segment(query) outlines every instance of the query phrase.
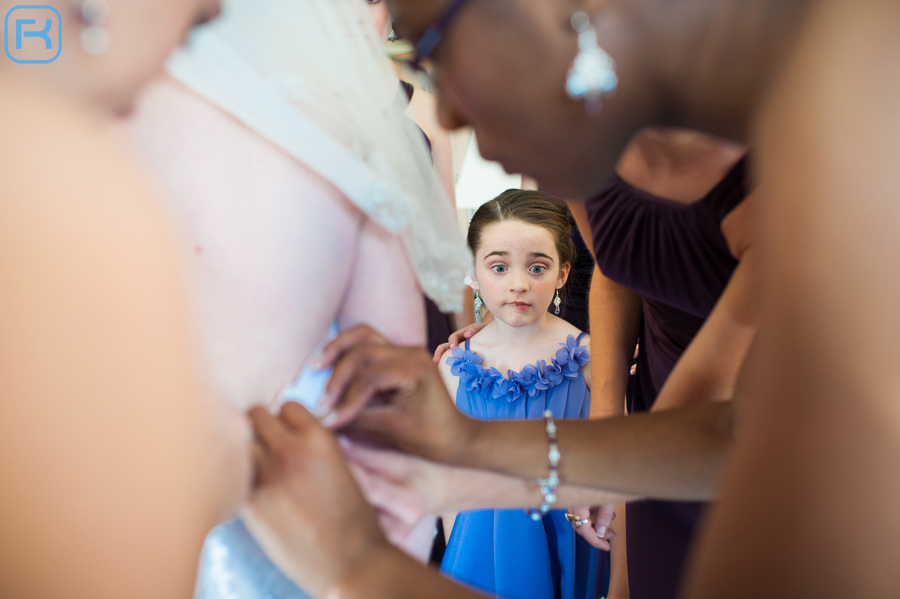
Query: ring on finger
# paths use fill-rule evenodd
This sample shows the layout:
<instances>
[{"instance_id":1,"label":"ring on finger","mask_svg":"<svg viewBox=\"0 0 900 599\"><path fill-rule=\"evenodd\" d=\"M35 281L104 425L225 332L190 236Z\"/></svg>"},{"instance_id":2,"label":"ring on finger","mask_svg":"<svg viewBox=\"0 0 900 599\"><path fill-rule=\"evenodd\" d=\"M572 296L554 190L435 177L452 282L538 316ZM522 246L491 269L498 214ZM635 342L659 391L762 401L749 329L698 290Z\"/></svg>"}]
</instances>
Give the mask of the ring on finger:
<instances>
[{"instance_id":1,"label":"ring on finger","mask_svg":"<svg viewBox=\"0 0 900 599\"><path fill-rule=\"evenodd\" d=\"M574 527L577 528L583 525L590 523L590 519L586 518L580 518L575 514L568 512L565 515L566 520L573 524Z\"/></svg>"}]
</instances>

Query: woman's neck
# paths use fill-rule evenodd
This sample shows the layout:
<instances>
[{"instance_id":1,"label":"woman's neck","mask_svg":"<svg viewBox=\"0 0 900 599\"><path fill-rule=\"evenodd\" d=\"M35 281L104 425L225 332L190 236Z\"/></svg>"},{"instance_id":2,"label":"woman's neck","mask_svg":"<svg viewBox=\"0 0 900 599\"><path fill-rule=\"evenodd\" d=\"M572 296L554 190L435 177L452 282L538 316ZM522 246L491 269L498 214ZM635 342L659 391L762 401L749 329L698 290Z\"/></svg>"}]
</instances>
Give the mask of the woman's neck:
<instances>
[{"instance_id":1,"label":"woman's neck","mask_svg":"<svg viewBox=\"0 0 900 599\"><path fill-rule=\"evenodd\" d=\"M667 60L654 62L658 67L656 75L662 93L669 99L670 110L667 123L691 128L729 139L741 141L748 138L756 107L780 68L786 50L792 43L806 8L813 3L808 0L763 0L756 2L741 0L688 0L661 9L658 2L644 3L656 9L647 13L648 39L657 40L651 56L667 55Z\"/></svg>"}]
</instances>

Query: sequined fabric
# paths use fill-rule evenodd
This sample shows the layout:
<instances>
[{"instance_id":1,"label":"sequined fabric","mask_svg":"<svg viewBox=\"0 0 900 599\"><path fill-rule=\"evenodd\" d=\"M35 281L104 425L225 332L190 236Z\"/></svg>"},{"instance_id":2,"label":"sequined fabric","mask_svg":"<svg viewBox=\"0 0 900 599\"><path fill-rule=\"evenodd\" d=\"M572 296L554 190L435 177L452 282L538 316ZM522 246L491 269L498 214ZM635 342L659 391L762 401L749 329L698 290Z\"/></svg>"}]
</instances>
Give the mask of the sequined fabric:
<instances>
[{"instance_id":1,"label":"sequined fabric","mask_svg":"<svg viewBox=\"0 0 900 599\"><path fill-rule=\"evenodd\" d=\"M284 575L268 558L256 542L240 519L217 527L208 535L201 558L197 589L195 595L196 599L310 599L312 598Z\"/></svg>"}]
</instances>

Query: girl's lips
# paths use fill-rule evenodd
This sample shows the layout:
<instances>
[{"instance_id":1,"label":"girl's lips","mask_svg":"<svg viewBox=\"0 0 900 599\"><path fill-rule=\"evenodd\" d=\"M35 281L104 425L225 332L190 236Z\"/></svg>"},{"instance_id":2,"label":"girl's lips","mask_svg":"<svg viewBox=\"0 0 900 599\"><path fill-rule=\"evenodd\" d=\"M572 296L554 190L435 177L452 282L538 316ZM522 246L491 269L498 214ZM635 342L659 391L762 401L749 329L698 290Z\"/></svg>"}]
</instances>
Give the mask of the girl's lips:
<instances>
[{"instance_id":1,"label":"girl's lips","mask_svg":"<svg viewBox=\"0 0 900 599\"><path fill-rule=\"evenodd\" d=\"M510 304L516 307L530 307L530 304L529 304L525 302L511 302Z\"/></svg>"}]
</instances>

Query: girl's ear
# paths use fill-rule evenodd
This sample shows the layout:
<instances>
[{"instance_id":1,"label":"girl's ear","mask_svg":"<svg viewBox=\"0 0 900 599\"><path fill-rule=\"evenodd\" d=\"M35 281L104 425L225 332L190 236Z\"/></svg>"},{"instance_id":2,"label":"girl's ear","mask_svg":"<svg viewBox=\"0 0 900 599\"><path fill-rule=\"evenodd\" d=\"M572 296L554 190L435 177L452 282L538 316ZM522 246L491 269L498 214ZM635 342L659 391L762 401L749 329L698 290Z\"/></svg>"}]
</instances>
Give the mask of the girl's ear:
<instances>
[{"instance_id":1,"label":"girl's ear","mask_svg":"<svg viewBox=\"0 0 900 599\"><path fill-rule=\"evenodd\" d=\"M571 264L567 262L561 266L557 285L557 289L561 289L565 284L568 278L571 268Z\"/></svg>"}]
</instances>

